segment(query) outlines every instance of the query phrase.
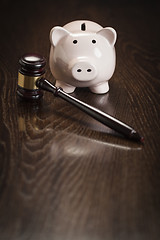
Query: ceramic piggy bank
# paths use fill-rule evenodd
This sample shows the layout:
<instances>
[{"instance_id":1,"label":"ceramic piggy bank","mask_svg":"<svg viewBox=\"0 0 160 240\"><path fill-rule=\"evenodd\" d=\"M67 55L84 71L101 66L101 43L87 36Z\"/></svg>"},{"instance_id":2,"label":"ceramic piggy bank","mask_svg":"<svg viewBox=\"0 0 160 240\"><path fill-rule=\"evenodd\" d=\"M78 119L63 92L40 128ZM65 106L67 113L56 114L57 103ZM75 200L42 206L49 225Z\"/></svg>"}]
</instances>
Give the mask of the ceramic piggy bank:
<instances>
[{"instance_id":1,"label":"ceramic piggy bank","mask_svg":"<svg viewBox=\"0 0 160 240\"><path fill-rule=\"evenodd\" d=\"M51 47L50 54L50 58L49 62L51 71L56 80L56 87L62 87L65 92L70 93L74 91L76 87L89 87L91 91L95 93L102 94L108 92L109 88L108 81L112 76L115 69L115 63L116 59L114 46L116 41L116 32L113 28L109 27L104 28L95 22L83 20L78 20L67 24L63 27L57 26L51 29L50 35Z\"/></svg>"}]
</instances>

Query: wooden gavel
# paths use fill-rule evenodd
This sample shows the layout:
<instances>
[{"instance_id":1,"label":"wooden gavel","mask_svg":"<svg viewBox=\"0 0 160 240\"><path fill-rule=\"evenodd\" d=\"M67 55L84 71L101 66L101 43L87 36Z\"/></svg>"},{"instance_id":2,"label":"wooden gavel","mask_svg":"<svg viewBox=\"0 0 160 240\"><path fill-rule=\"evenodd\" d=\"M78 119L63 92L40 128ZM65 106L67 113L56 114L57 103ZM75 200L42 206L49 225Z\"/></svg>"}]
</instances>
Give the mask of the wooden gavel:
<instances>
[{"instance_id":1,"label":"wooden gavel","mask_svg":"<svg viewBox=\"0 0 160 240\"><path fill-rule=\"evenodd\" d=\"M75 106L95 119L107 126L113 129L123 135L129 139L143 143L145 139L139 135L134 129L124 123L105 113L100 110L81 101L63 91L63 89L55 86L44 77L46 61L41 55L35 54L26 54L21 57L19 61L20 66L18 74L18 81L17 94L22 98L28 100L35 100L40 99L43 95L42 89L52 93L56 96L58 96Z\"/></svg>"}]
</instances>

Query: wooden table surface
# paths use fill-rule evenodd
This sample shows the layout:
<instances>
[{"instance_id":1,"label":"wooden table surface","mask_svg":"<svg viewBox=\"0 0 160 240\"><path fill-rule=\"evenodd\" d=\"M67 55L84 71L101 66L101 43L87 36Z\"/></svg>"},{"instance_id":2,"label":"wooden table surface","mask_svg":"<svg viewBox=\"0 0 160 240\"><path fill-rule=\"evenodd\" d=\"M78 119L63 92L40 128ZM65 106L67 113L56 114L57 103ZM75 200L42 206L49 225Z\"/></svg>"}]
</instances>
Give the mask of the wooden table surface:
<instances>
[{"instance_id":1,"label":"wooden table surface","mask_svg":"<svg viewBox=\"0 0 160 240\"><path fill-rule=\"evenodd\" d=\"M7 240L151 240L160 239L160 30L159 26L160 20L159 4L153 1L86 1L82 0L56 1L9 1L2 0L0 5L0 148L0 240ZM55 98L50 93L45 93L42 101L38 104L18 101L16 94L18 65L18 60L24 53L35 52L42 54L47 59L46 76L50 81L55 82L49 70L48 60L50 47L49 32L53 26L61 26L75 19L86 19L94 21L104 26L111 26L116 29L118 36L116 44L117 63L115 72L109 83L110 87L109 93L102 95L93 94L88 89L78 88L72 95L131 125L146 138L144 145L127 140L74 107L59 98Z\"/></svg>"}]
</instances>

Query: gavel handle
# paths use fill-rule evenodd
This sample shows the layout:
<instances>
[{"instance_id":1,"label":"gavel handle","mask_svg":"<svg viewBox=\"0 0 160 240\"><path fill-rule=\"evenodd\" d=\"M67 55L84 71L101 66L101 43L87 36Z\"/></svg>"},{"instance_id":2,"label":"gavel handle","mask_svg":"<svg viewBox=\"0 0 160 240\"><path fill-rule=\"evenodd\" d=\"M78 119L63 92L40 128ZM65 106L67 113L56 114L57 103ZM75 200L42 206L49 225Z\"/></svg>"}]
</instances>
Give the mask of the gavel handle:
<instances>
[{"instance_id":1,"label":"gavel handle","mask_svg":"<svg viewBox=\"0 0 160 240\"><path fill-rule=\"evenodd\" d=\"M81 101L63 91L63 89L55 86L47 80L45 78L41 78L37 80L36 84L38 88L51 92L56 96L58 96L75 106L92 117L100 122L106 126L111 128L130 139L143 142L143 137L142 137L132 128L124 123L113 117L105 113L100 110Z\"/></svg>"}]
</instances>

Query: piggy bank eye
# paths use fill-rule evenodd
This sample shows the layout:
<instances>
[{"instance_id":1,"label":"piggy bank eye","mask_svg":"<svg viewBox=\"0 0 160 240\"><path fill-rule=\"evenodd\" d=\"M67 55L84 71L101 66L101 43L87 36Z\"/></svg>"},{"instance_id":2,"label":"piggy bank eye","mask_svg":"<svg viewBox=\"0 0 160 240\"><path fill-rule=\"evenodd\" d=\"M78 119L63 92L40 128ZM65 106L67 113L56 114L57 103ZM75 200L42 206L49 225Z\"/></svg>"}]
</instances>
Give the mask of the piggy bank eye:
<instances>
[{"instance_id":1,"label":"piggy bank eye","mask_svg":"<svg viewBox=\"0 0 160 240\"><path fill-rule=\"evenodd\" d=\"M96 40L93 39L92 42L94 45L96 42Z\"/></svg>"},{"instance_id":2,"label":"piggy bank eye","mask_svg":"<svg viewBox=\"0 0 160 240\"><path fill-rule=\"evenodd\" d=\"M78 41L77 40L73 40L73 43L76 44L77 44Z\"/></svg>"}]
</instances>

